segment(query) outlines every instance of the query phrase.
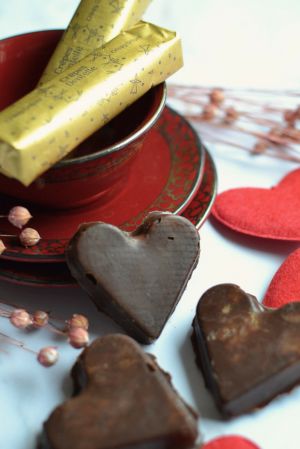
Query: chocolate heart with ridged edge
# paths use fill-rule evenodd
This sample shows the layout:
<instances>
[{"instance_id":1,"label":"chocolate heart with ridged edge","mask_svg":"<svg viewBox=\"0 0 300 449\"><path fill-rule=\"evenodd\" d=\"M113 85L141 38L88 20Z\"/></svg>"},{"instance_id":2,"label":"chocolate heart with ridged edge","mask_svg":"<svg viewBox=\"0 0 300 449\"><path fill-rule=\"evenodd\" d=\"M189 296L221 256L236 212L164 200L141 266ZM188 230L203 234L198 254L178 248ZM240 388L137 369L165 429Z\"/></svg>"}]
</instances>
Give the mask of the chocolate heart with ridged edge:
<instances>
[{"instance_id":1,"label":"chocolate heart with ridged edge","mask_svg":"<svg viewBox=\"0 0 300 449\"><path fill-rule=\"evenodd\" d=\"M72 371L76 396L68 400L54 410L44 425L44 431L40 447L42 449L186 449L192 447L197 437L197 418L195 412L184 403L172 386L169 375L160 369L153 356L144 353L135 341L125 335L111 334L96 340L82 352Z\"/></svg>"},{"instance_id":2,"label":"chocolate heart with ridged edge","mask_svg":"<svg viewBox=\"0 0 300 449\"><path fill-rule=\"evenodd\" d=\"M90 223L82 225L71 240L66 251L66 259L71 272L82 288L86 290L100 310L107 314L125 329L127 333L142 343L149 343L158 338L167 320L175 308L198 261L199 255L199 236L195 227L186 218L168 213L152 212L136 230L130 233L123 231L112 225L104 223Z\"/></svg>"},{"instance_id":3,"label":"chocolate heart with ridged edge","mask_svg":"<svg viewBox=\"0 0 300 449\"><path fill-rule=\"evenodd\" d=\"M240 414L267 403L277 395L289 390L300 382L300 303L291 303L276 309L267 308L260 304L255 297L246 293L237 286L232 284L222 284L211 288L203 295L198 304L193 326L194 330L193 341L198 361L207 385L223 415L228 417Z\"/></svg>"}]
</instances>

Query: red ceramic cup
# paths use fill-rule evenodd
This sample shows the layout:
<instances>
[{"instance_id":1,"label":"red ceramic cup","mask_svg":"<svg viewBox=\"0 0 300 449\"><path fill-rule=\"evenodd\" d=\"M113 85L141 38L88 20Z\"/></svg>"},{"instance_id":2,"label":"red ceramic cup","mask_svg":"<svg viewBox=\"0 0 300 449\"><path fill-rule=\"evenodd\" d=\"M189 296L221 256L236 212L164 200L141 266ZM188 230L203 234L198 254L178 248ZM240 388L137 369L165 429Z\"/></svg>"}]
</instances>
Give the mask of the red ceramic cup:
<instances>
[{"instance_id":1,"label":"red ceramic cup","mask_svg":"<svg viewBox=\"0 0 300 449\"><path fill-rule=\"evenodd\" d=\"M64 208L79 207L102 197L104 202L121 189L129 175L130 167L134 158L151 128L158 118L163 110L166 97L166 87L164 83L153 88L104 127L94 134L75 149L69 157L59 162L41 176L28 187L24 187L19 181L0 175L0 193L17 198L19 203L22 201L55 208ZM40 77L42 72L62 33L62 30L49 30L14 36L0 41L0 84L1 88L0 105L0 111L34 88Z\"/></svg>"}]
</instances>

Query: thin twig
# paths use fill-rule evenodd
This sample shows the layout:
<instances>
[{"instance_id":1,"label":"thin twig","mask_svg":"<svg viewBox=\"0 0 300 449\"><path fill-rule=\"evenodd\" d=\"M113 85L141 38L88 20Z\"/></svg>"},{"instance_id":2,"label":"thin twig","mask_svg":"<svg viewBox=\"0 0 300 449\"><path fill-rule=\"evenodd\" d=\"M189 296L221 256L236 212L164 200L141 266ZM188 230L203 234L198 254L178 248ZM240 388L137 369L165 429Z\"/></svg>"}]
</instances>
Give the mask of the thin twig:
<instances>
[{"instance_id":1,"label":"thin twig","mask_svg":"<svg viewBox=\"0 0 300 449\"><path fill-rule=\"evenodd\" d=\"M10 337L6 335L1 332L0 333L0 337L6 341L10 344L12 344L25 350L32 353L36 354L37 353L33 350L25 346L25 344L21 341L14 338Z\"/></svg>"}]
</instances>

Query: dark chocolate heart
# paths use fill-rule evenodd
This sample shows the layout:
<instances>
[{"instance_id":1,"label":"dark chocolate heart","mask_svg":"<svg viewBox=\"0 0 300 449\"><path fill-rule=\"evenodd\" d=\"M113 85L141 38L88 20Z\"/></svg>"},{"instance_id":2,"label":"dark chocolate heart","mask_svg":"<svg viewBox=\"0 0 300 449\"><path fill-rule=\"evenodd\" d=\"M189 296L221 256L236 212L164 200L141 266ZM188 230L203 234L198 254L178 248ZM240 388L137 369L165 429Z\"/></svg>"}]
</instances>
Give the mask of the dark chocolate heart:
<instances>
[{"instance_id":1,"label":"dark chocolate heart","mask_svg":"<svg viewBox=\"0 0 300 449\"><path fill-rule=\"evenodd\" d=\"M169 375L160 369L153 356L145 354L136 342L126 335L111 334L96 340L82 353L72 371L77 395L55 409L44 425L44 431L41 445L42 449L135 449L139 448L156 449L183 449L192 447L197 437L197 416L181 399L172 387Z\"/></svg>"},{"instance_id":2,"label":"dark chocolate heart","mask_svg":"<svg viewBox=\"0 0 300 449\"><path fill-rule=\"evenodd\" d=\"M104 223L95 223L83 224L69 243L66 253L67 262L72 274L78 282L90 295L100 310L106 313L123 327L129 335L144 343L150 343L159 336L167 320L173 311L182 294L196 264L199 256L199 236L195 227L185 218L168 213L152 212L134 232L127 233L112 225Z\"/></svg>"},{"instance_id":3,"label":"dark chocolate heart","mask_svg":"<svg viewBox=\"0 0 300 449\"><path fill-rule=\"evenodd\" d=\"M260 304L255 297L246 293L237 286L232 284L222 284L209 289L200 299L193 324L194 330L194 346L199 364L203 373L207 386L211 391L219 409L226 417L240 414L267 403L277 395L290 389L300 382L300 303L291 303L276 309L267 308Z\"/></svg>"}]
</instances>

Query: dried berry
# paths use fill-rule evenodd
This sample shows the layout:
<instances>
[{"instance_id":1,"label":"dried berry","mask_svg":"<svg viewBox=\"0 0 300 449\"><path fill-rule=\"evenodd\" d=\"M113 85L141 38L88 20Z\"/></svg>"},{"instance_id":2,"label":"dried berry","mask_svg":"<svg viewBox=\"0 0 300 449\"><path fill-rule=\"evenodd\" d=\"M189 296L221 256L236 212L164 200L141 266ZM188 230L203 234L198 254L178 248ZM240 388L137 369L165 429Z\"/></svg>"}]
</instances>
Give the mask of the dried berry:
<instances>
[{"instance_id":1,"label":"dried berry","mask_svg":"<svg viewBox=\"0 0 300 449\"><path fill-rule=\"evenodd\" d=\"M239 114L237 110L233 107L228 107L225 112L224 123L228 124L232 124L234 122L239 118Z\"/></svg>"},{"instance_id":2,"label":"dried berry","mask_svg":"<svg viewBox=\"0 0 300 449\"><path fill-rule=\"evenodd\" d=\"M4 252L6 248L2 240L0 238L0 255Z\"/></svg>"},{"instance_id":3,"label":"dried berry","mask_svg":"<svg viewBox=\"0 0 300 449\"><path fill-rule=\"evenodd\" d=\"M202 110L202 115L201 115L203 120L205 120L209 121L216 117L217 109L218 108L214 105L212 104L208 104L204 106Z\"/></svg>"},{"instance_id":4,"label":"dried berry","mask_svg":"<svg viewBox=\"0 0 300 449\"><path fill-rule=\"evenodd\" d=\"M70 320L67 321L69 328L82 328L88 331L89 325L88 319L83 315L79 314L73 314Z\"/></svg>"},{"instance_id":5,"label":"dried berry","mask_svg":"<svg viewBox=\"0 0 300 449\"><path fill-rule=\"evenodd\" d=\"M31 228L26 228L20 233L19 237L21 244L26 247L30 247L35 245L39 242L41 237L40 236L38 232L35 229Z\"/></svg>"},{"instance_id":6,"label":"dried berry","mask_svg":"<svg viewBox=\"0 0 300 449\"><path fill-rule=\"evenodd\" d=\"M297 119L297 110L292 110L288 109L290 110L285 110L283 115L284 117L285 122L289 124L290 126L294 126L295 123Z\"/></svg>"},{"instance_id":7,"label":"dried berry","mask_svg":"<svg viewBox=\"0 0 300 449\"><path fill-rule=\"evenodd\" d=\"M32 217L29 211L25 208L21 206L14 206L9 212L8 217L8 221L13 225L21 229Z\"/></svg>"},{"instance_id":8,"label":"dried berry","mask_svg":"<svg viewBox=\"0 0 300 449\"><path fill-rule=\"evenodd\" d=\"M57 362L58 358L59 355L56 347L50 346L48 347L42 348L39 352L37 356L38 362L42 365L46 367L49 367L53 365Z\"/></svg>"},{"instance_id":9,"label":"dried berry","mask_svg":"<svg viewBox=\"0 0 300 449\"><path fill-rule=\"evenodd\" d=\"M80 327L74 327L69 329L68 336L69 342L73 347L77 349L82 348L88 345L89 341L89 336L88 332L84 329Z\"/></svg>"},{"instance_id":10,"label":"dried berry","mask_svg":"<svg viewBox=\"0 0 300 449\"><path fill-rule=\"evenodd\" d=\"M222 89L213 89L210 93L209 95L210 101L213 104L218 106L224 102L225 97L224 93Z\"/></svg>"},{"instance_id":11,"label":"dried berry","mask_svg":"<svg viewBox=\"0 0 300 449\"><path fill-rule=\"evenodd\" d=\"M24 329L32 325L32 318L30 314L24 309L16 309L11 313L10 320L11 324L12 324L16 327L22 329Z\"/></svg>"},{"instance_id":12,"label":"dried berry","mask_svg":"<svg viewBox=\"0 0 300 449\"><path fill-rule=\"evenodd\" d=\"M268 145L266 141L261 140L261 141L256 142L252 150L252 153L255 154L260 154L264 152L267 149Z\"/></svg>"},{"instance_id":13,"label":"dried berry","mask_svg":"<svg viewBox=\"0 0 300 449\"><path fill-rule=\"evenodd\" d=\"M47 325L49 320L49 316L46 312L38 310L39 311L35 311L32 318L33 320L33 326L36 328L41 328Z\"/></svg>"}]
</instances>

